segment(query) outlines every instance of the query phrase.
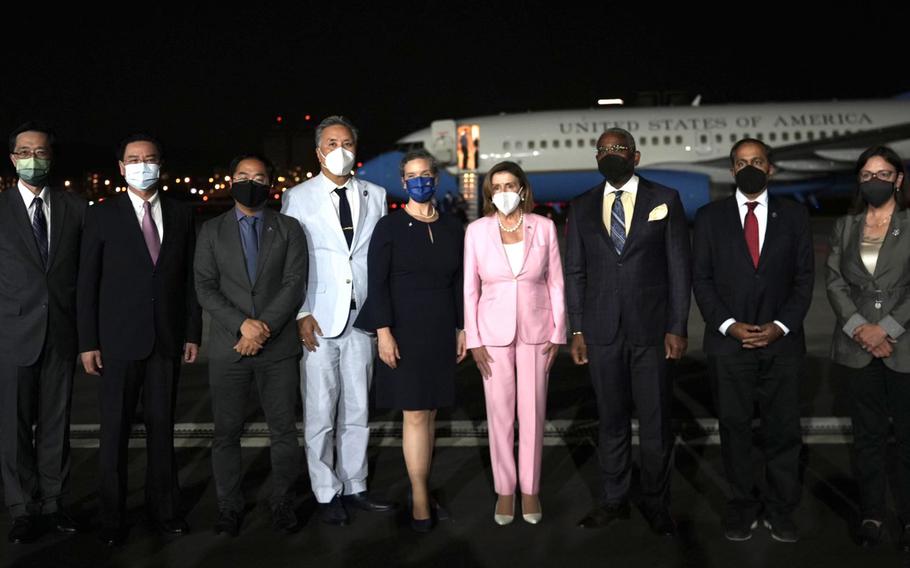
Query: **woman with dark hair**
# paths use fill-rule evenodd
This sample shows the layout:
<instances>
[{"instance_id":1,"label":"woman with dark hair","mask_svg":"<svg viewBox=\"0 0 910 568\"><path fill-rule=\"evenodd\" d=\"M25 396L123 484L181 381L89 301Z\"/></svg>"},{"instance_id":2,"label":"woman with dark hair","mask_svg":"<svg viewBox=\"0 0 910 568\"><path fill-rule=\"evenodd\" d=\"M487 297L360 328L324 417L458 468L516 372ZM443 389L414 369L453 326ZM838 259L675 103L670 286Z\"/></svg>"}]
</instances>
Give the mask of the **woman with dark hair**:
<instances>
[{"instance_id":1,"label":"woman with dark hair","mask_svg":"<svg viewBox=\"0 0 910 568\"><path fill-rule=\"evenodd\" d=\"M490 169L483 182L484 216L468 226L465 238L464 268L465 326L468 347L483 377L494 484L498 497L493 520L500 525L510 524L514 518L516 481L520 487L523 519L533 525L541 521L542 513L539 497L543 428L545 416L548 374L566 334L563 273L554 222L531 212L534 204L529 181L520 167L512 162L501 162ZM518 476L514 456L514 431L516 400L519 428Z\"/></svg>"},{"instance_id":2,"label":"woman with dark hair","mask_svg":"<svg viewBox=\"0 0 910 568\"><path fill-rule=\"evenodd\" d=\"M904 207L901 188L905 175L903 161L888 147L878 146L867 149L858 159L855 170L858 185L853 211L836 222L831 241L831 251L827 260L827 295L838 319L832 344L832 360L848 368L854 440L854 465L858 480L861 502L859 540L863 546L873 546L879 541L885 512L886 474L885 458L891 419L898 445L898 483L892 490L896 497L902 525L901 544L910 548L910 335L905 332L910 323L910 214Z\"/></svg>"},{"instance_id":3,"label":"woman with dark hair","mask_svg":"<svg viewBox=\"0 0 910 568\"><path fill-rule=\"evenodd\" d=\"M414 150L401 159L401 181L410 199L401 209L379 220L373 232L368 253L368 293L363 310L354 326L377 334L380 364L376 366L376 402L378 407L403 410L402 447L411 487L411 527L418 532L428 532L434 524L433 509L439 510L430 497L428 486L435 436L435 420L437 409L454 405L454 368L466 355L462 318L462 268L463 228L452 216L440 215L432 203L438 179L436 160L426 150Z\"/></svg>"}]
</instances>

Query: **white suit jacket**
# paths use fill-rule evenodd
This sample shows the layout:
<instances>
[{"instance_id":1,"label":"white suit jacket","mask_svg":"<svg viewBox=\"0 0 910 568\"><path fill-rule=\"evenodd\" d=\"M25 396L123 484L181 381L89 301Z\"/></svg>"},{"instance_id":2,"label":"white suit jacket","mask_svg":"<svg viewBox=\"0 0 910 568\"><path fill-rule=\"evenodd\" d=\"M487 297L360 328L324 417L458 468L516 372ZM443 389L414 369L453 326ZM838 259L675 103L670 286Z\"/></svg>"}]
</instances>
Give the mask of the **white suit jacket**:
<instances>
[{"instance_id":1,"label":"white suit jacket","mask_svg":"<svg viewBox=\"0 0 910 568\"><path fill-rule=\"evenodd\" d=\"M349 248L341 228L338 214L332 202L331 193L337 186L321 173L313 178L291 188L284 193L281 212L298 220L306 234L309 260L309 275L300 314L310 313L314 316L325 337L332 338L341 334L349 318L352 293L359 308L367 299L367 255L370 238L377 221L387 213L386 192L384 188L355 177L351 179L353 198L359 199L359 210L352 244Z\"/></svg>"}]
</instances>

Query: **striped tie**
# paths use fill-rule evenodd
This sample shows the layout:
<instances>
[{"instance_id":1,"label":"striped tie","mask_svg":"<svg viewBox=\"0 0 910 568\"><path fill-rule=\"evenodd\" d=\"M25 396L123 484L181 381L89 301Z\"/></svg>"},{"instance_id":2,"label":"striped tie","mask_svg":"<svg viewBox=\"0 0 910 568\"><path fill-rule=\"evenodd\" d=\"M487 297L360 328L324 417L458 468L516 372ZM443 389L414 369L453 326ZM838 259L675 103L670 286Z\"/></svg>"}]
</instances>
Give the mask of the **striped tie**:
<instances>
[{"instance_id":1,"label":"striped tie","mask_svg":"<svg viewBox=\"0 0 910 568\"><path fill-rule=\"evenodd\" d=\"M626 239L626 232L624 210L621 199L623 191L617 189L612 207L611 218L611 235L617 255L622 253Z\"/></svg>"},{"instance_id":2,"label":"striped tie","mask_svg":"<svg viewBox=\"0 0 910 568\"><path fill-rule=\"evenodd\" d=\"M43 266L46 270L48 261L48 241L47 222L43 207L43 200L39 197L35 197L33 201L34 207L34 215L32 221L32 228L37 247L41 258Z\"/></svg>"}]
</instances>

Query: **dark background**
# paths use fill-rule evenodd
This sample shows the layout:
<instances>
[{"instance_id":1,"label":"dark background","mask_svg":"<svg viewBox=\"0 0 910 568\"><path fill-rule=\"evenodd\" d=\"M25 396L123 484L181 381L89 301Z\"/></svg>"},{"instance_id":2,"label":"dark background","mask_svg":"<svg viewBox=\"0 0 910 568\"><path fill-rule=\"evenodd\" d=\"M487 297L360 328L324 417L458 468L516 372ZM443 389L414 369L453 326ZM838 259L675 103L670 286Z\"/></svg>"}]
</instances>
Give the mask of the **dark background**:
<instances>
[{"instance_id":1,"label":"dark background","mask_svg":"<svg viewBox=\"0 0 910 568\"><path fill-rule=\"evenodd\" d=\"M781 8L753 3L731 3L705 11L693 3L671 13L656 3L603 3L587 7L561 2L296 3L291 7L259 1L234 7L232 3L124 4L108 9L59 7L49 4L3 8L4 71L0 80L0 131L7 133L27 119L40 118L54 125L60 140L54 174L69 177L97 169L115 175L115 149L119 138L137 129L153 132L164 142L167 167L205 176L242 150L260 150L264 138L282 115L282 127L307 132L326 114L347 114L361 128L360 160L392 148L396 139L437 119L533 110L590 107L601 97L622 97L634 103L655 95L687 101L701 93L703 104L892 97L910 89L907 73L907 11L864 5L837 7L831 4L803 13L795 2ZM0 175L7 176L14 170L5 159Z\"/></svg>"}]
</instances>

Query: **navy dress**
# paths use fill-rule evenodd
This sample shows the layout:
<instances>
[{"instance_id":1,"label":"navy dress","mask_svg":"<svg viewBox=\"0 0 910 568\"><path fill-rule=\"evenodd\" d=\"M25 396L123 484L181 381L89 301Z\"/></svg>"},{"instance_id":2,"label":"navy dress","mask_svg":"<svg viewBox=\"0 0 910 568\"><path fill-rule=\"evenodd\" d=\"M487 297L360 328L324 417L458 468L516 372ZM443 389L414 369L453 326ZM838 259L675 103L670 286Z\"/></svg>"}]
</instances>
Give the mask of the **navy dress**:
<instances>
[{"instance_id":1,"label":"navy dress","mask_svg":"<svg viewBox=\"0 0 910 568\"><path fill-rule=\"evenodd\" d=\"M368 297L355 323L356 328L371 331L388 326L397 342L401 358L394 370L380 360L376 365L376 401L378 407L405 410L425 410L451 406L454 402L454 384L457 330L463 328L463 287L462 264L464 232L461 223L452 216L442 215L434 222L424 224L400 209L379 220L372 234L368 257Z\"/></svg>"}]
</instances>

